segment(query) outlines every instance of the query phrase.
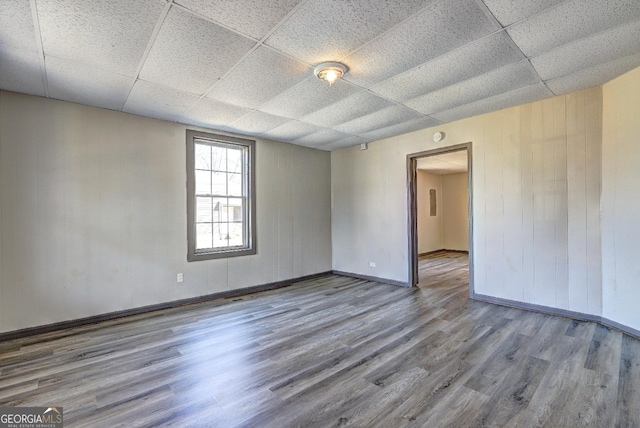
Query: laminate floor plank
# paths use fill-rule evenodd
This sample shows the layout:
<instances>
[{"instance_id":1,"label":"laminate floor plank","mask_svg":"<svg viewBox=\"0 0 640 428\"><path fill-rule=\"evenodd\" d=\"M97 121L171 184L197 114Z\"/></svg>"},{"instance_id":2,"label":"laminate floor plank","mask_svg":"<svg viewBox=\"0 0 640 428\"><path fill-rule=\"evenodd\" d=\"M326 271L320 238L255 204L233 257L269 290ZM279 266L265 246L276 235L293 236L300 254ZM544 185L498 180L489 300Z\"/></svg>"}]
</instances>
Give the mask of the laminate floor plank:
<instances>
[{"instance_id":1,"label":"laminate floor plank","mask_svg":"<svg viewBox=\"0 0 640 428\"><path fill-rule=\"evenodd\" d=\"M63 406L66 427L179 427L456 427L481 426L534 427L640 427L640 340L600 325L468 300L468 255L454 252L443 252L419 258L419 287L406 288L334 274L293 283L289 287L172 308L0 343L0 406Z\"/></svg>"},{"instance_id":2,"label":"laminate floor plank","mask_svg":"<svg viewBox=\"0 0 640 428\"><path fill-rule=\"evenodd\" d=\"M538 388L532 397L525 412L522 412L509 422L507 426L516 428L552 426L548 424L550 418L563 413L572 403L585 369L583 368L590 344L587 340L563 341L562 348L557 351L564 356L551 362Z\"/></svg>"},{"instance_id":3,"label":"laminate floor plank","mask_svg":"<svg viewBox=\"0 0 640 428\"><path fill-rule=\"evenodd\" d=\"M625 335L622 340L621 356L619 378L617 402L617 407L615 427L640 427L640 341L634 339Z\"/></svg>"},{"instance_id":4,"label":"laminate floor plank","mask_svg":"<svg viewBox=\"0 0 640 428\"><path fill-rule=\"evenodd\" d=\"M584 367L588 369L604 373L608 373L617 376L619 371L621 352L622 333L613 330L606 326L598 325L595 329L591 344Z\"/></svg>"}]
</instances>

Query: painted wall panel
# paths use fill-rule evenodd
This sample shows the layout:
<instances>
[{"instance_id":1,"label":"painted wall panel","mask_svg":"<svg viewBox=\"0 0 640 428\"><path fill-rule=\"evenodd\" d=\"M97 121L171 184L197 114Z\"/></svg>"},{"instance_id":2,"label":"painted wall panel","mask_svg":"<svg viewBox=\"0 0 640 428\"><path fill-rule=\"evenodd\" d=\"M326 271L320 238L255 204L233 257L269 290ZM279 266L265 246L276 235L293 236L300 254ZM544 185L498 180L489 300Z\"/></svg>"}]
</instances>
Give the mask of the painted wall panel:
<instances>
[{"instance_id":1,"label":"painted wall panel","mask_svg":"<svg viewBox=\"0 0 640 428\"><path fill-rule=\"evenodd\" d=\"M490 174L485 174L485 210L487 222L485 226L486 240L486 281L489 293L505 296L504 271L505 260L504 249L504 214L503 171L503 152L501 127L488 127L484 129L485 152L485 170L494 172ZM503 112L499 112L500 122Z\"/></svg>"},{"instance_id":2,"label":"painted wall panel","mask_svg":"<svg viewBox=\"0 0 640 428\"><path fill-rule=\"evenodd\" d=\"M260 139L256 147L258 254L254 256L186 263L186 126L132 115L53 100L0 91L0 315L0 332L13 330L271 282L331 270L330 154L326 152ZM177 272L184 272L184 283L176 284Z\"/></svg>"},{"instance_id":3,"label":"painted wall panel","mask_svg":"<svg viewBox=\"0 0 640 428\"><path fill-rule=\"evenodd\" d=\"M535 290L533 286L535 279L535 273L534 266L535 262L534 231L534 201L533 170L534 166L533 159L533 104L528 104L520 107L520 137L522 198L522 240L521 247L522 269L522 302L533 302L535 299Z\"/></svg>"},{"instance_id":4,"label":"painted wall panel","mask_svg":"<svg viewBox=\"0 0 640 428\"><path fill-rule=\"evenodd\" d=\"M522 148L517 142L521 132L520 113L517 109L503 110L502 122L504 125L501 130L502 156L503 167L502 171L501 184L503 195L503 229L511 232L503 234L503 278L504 295L509 299L521 301L524 293L522 277L523 273L522 258L520 254L522 250L522 198Z\"/></svg>"},{"instance_id":5,"label":"painted wall panel","mask_svg":"<svg viewBox=\"0 0 640 428\"><path fill-rule=\"evenodd\" d=\"M556 291L556 307L569 308L568 291L568 217L567 158L567 148L568 140L566 122L566 97L561 98L553 98L553 123L555 170L555 181L556 185L555 200L555 238L556 260L555 285Z\"/></svg>"},{"instance_id":6,"label":"painted wall panel","mask_svg":"<svg viewBox=\"0 0 640 428\"><path fill-rule=\"evenodd\" d=\"M441 197L442 219L442 248L447 249L465 251L469 251L468 230L468 177L467 173L459 173L457 174L448 174L442 175L442 188Z\"/></svg>"},{"instance_id":7,"label":"painted wall panel","mask_svg":"<svg viewBox=\"0 0 640 428\"><path fill-rule=\"evenodd\" d=\"M640 175L637 170L640 163L640 125L637 106L640 98L640 69L636 69L604 85L603 90L603 122L602 167L602 278L603 293L602 308L604 317L640 331L640 312L637 305L640 300L640 228L637 223L640 216Z\"/></svg>"},{"instance_id":8,"label":"painted wall panel","mask_svg":"<svg viewBox=\"0 0 640 428\"><path fill-rule=\"evenodd\" d=\"M486 252L487 236L486 227L487 221L485 204L478 204L477 201L482 201L486 200L486 185L485 176L476 174L476 170L483 171L486 169L484 145L472 144L471 150L472 154L472 174L473 178L471 184L472 188L473 208L473 234L470 238L470 246L473 245L473 254L474 260L473 273L475 280L475 292L481 294L488 294L488 289L486 279ZM480 135L484 132L482 118L478 117L471 120L469 128L470 132L467 141L471 141L474 135Z\"/></svg>"},{"instance_id":9,"label":"painted wall panel","mask_svg":"<svg viewBox=\"0 0 640 428\"><path fill-rule=\"evenodd\" d=\"M602 88L593 88L586 91L587 97L585 101L586 133L586 174L587 228L587 252L588 300L590 312L602 311L603 284L602 279L601 215L601 185L603 177L601 169L602 165L603 105L602 96L603 92Z\"/></svg>"},{"instance_id":10,"label":"painted wall panel","mask_svg":"<svg viewBox=\"0 0 640 428\"><path fill-rule=\"evenodd\" d=\"M567 95L567 111L572 113L567 115L567 151L568 227L567 231L568 255L568 297L570 304L570 310L584 313L589 312L588 297L589 293L584 293L584 284L587 284L587 269L583 269L587 264L587 231L586 190L587 186L586 175L586 144L584 91Z\"/></svg>"},{"instance_id":11,"label":"painted wall panel","mask_svg":"<svg viewBox=\"0 0 640 428\"><path fill-rule=\"evenodd\" d=\"M443 187L442 189L443 176L426 172L422 170L417 170L417 212L418 254L445 249L443 239ZM430 216L430 189L434 189L436 193L436 216Z\"/></svg>"}]
</instances>

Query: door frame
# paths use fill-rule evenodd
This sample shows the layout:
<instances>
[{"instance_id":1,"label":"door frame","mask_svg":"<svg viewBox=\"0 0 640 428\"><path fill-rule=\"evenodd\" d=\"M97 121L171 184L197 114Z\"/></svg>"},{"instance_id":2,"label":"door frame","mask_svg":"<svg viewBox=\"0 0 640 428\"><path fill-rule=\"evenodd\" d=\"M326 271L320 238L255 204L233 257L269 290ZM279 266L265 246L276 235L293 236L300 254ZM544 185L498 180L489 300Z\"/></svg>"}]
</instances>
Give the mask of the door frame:
<instances>
[{"instance_id":1,"label":"door frame","mask_svg":"<svg viewBox=\"0 0 640 428\"><path fill-rule=\"evenodd\" d=\"M468 179L467 183L468 191L468 216L469 260L469 294L472 299L475 294L474 290L473 247L473 189L472 185L473 181L472 160L472 142L461 144L424 151L407 155L407 182L408 204L409 256L408 270L409 286L416 286L418 282L418 247L417 224L417 160L421 158L440 155L463 150L467 152L467 169Z\"/></svg>"}]
</instances>

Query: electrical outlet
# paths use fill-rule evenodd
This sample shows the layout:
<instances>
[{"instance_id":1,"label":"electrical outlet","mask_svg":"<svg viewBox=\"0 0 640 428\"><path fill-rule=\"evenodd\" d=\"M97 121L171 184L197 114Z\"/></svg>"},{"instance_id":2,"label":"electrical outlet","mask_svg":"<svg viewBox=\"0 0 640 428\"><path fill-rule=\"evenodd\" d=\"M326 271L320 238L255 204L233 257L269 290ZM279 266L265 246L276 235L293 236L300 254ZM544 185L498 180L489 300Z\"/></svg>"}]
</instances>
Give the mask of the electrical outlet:
<instances>
[{"instance_id":1,"label":"electrical outlet","mask_svg":"<svg viewBox=\"0 0 640 428\"><path fill-rule=\"evenodd\" d=\"M373 268L377 267L376 266L376 263L374 262L369 262L369 266Z\"/></svg>"},{"instance_id":2,"label":"electrical outlet","mask_svg":"<svg viewBox=\"0 0 640 428\"><path fill-rule=\"evenodd\" d=\"M178 283L182 283L184 281L184 277L183 273L178 273L177 276L177 281Z\"/></svg>"}]
</instances>

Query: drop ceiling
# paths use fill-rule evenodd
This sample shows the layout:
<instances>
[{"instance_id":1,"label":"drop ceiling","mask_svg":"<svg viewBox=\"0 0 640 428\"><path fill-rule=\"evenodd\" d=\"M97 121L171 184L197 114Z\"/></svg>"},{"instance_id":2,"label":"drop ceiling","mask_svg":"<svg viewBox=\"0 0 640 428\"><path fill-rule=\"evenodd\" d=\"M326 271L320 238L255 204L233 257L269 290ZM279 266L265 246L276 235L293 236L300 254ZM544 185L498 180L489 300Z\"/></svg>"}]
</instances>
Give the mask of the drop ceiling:
<instances>
[{"instance_id":1,"label":"drop ceiling","mask_svg":"<svg viewBox=\"0 0 640 428\"><path fill-rule=\"evenodd\" d=\"M427 172L439 175L443 175L467 172L467 167L468 163L466 150L460 150L451 152L419 158L417 160L417 169L427 171Z\"/></svg>"},{"instance_id":2,"label":"drop ceiling","mask_svg":"<svg viewBox=\"0 0 640 428\"><path fill-rule=\"evenodd\" d=\"M234 133L262 137L325 150L333 150L372 141L516 105L599 85L640 65L640 0L219 0L0 0L0 89L53 98ZM331 88L313 76L314 65L326 61L342 61L351 70Z\"/></svg>"}]
</instances>

